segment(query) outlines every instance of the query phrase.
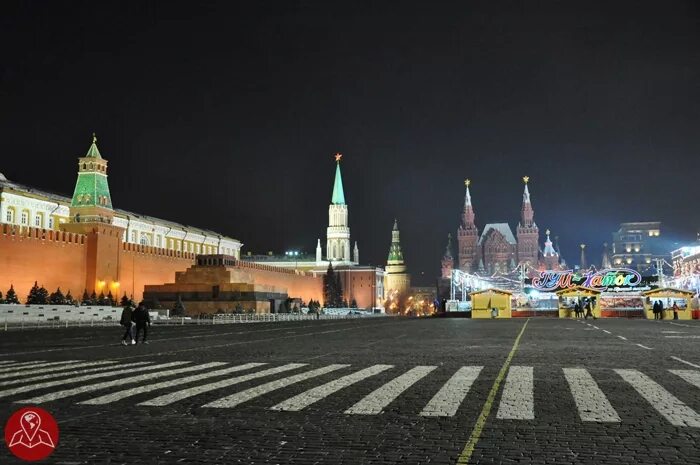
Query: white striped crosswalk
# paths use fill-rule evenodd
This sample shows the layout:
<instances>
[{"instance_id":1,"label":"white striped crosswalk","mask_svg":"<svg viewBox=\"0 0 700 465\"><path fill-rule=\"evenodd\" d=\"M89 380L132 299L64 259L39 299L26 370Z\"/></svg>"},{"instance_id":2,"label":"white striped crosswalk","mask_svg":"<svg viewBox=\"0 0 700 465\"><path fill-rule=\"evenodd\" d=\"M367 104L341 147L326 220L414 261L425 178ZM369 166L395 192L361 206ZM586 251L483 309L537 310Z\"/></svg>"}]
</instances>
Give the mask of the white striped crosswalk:
<instances>
[{"instance_id":1,"label":"white striped crosswalk","mask_svg":"<svg viewBox=\"0 0 700 465\"><path fill-rule=\"evenodd\" d=\"M530 420L534 419L534 388L533 367L516 366L512 366L508 373L503 391L501 400L497 414L497 419L526 420Z\"/></svg>"},{"instance_id":2,"label":"white striped crosswalk","mask_svg":"<svg viewBox=\"0 0 700 465\"><path fill-rule=\"evenodd\" d=\"M423 405L413 410L430 422L430 417L456 417L468 402L484 403L486 397L482 388L470 393L480 376L488 386L493 380L494 370L485 370L483 366L462 366L455 369L433 366L400 367L378 364L363 368L344 364L330 364L313 368L304 363L289 363L282 365L255 362L232 365L226 362L205 362L174 361L165 363L118 361L83 361L70 360L58 362L34 361L0 363L0 399L7 398L16 403L41 404L73 397L81 405L107 405L138 396L138 405L159 407L186 400L202 408L233 409L245 404L262 405L269 410L287 412L323 409L322 400L334 398L334 405L344 405L335 414L360 415L379 415L391 405L400 410L407 408L397 400L404 397ZM625 403L631 402L655 412L658 418L678 427L700 428L700 415L694 410L700 398L700 370L668 370L674 377L664 381L664 386L647 374L635 369L598 369L592 373L586 368L564 366L558 376L569 398L566 405L575 405L580 421L599 423L624 423ZM498 409L493 421L537 421L538 403L534 393L542 381L534 376L539 372L536 367L513 365L508 371L498 400ZM632 387L625 395L639 394L638 400L627 398L621 406L619 398L608 399L612 387L616 388ZM695 403L688 405L668 389L677 390L678 382L688 386L678 394ZM289 386L305 383L305 390L284 396ZM266 400L267 395L278 391L277 402ZM595 381L598 374L606 379L602 387ZM199 395L211 393L205 402ZM362 389L366 382L374 387ZM553 381L548 378L548 389Z\"/></svg>"},{"instance_id":3,"label":"white striped crosswalk","mask_svg":"<svg viewBox=\"0 0 700 465\"><path fill-rule=\"evenodd\" d=\"M587 370L580 368L563 368L564 375L570 387L573 397L578 409L580 417L582 421L598 422L619 422L620 418L593 378Z\"/></svg>"}]
</instances>

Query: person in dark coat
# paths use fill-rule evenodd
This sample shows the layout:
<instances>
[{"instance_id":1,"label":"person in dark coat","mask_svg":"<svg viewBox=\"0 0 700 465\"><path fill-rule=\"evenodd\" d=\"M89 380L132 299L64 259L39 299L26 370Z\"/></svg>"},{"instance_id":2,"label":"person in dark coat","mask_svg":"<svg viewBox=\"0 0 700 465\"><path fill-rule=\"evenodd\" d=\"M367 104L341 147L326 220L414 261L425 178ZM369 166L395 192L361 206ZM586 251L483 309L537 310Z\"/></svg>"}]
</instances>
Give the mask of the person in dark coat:
<instances>
[{"instance_id":1,"label":"person in dark coat","mask_svg":"<svg viewBox=\"0 0 700 465\"><path fill-rule=\"evenodd\" d=\"M659 301L654 301L653 308L654 319L657 320L659 319Z\"/></svg>"},{"instance_id":2,"label":"person in dark coat","mask_svg":"<svg viewBox=\"0 0 700 465\"><path fill-rule=\"evenodd\" d=\"M574 309L575 317L578 318L581 316L581 306L579 302L577 300L574 307Z\"/></svg>"},{"instance_id":3,"label":"person in dark coat","mask_svg":"<svg viewBox=\"0 0 700 465\"><path fill-rule=\"evenodd\" d=\"M122 339L122 345L128 345L130 340L132 345L136 343L133 337L132 327L133 323L132 318L133 314L133 310L131 306L127 305L123 309L120 320L120 324L125 327L125 332Z\"/></svg>"},{"instance_id":4,"label":"person in dark coat","mask_svg":"<svg viewBox=\"0 0 700 465\"><path fill-rule=\"evenodd\" d=\"M587 319L589 316L595 319L595 318L592 312L592 306L590 298L586 303L585 306L585 317L583 318Z\"/></svg>"},{"instance_id":5,"label":"person in dark coat","mask_svg":"<svg viewBox=\"0 0 700 465\"><path fill-rule=\"evenodd\" d=\"M135 340L138 344L139 335L142 330L143 332L143 336L142 343L148 344L147 339L147 331L149 326L151 322L149 312L143 304L139 304L138 308L134 311L132 317L135 324L136 331L135 336Z\"/></svg>"},{"instance_id":6,"label":"person in dark coat","mask_svg":"<svg viewBox=\"0 0 700 465\"><path fill-rule=\"evenodd\" d=\"M664 310L663 301L659 301L659 319L662 320L663 320L664 314Z\"/></svg>"}]
</instances>

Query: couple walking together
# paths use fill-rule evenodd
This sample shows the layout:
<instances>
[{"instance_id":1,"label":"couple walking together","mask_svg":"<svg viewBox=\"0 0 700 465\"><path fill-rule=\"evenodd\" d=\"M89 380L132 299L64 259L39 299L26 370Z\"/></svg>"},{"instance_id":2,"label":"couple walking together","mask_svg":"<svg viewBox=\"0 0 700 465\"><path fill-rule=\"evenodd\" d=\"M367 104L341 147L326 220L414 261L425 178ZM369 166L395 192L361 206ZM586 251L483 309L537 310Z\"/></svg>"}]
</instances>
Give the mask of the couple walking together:
<instances>
[{"instance_id":1,"label":"couple walking together","mask_svg":"<svg viewBox=\"0 0 700 465\"><path fill-rule=\"evenodd\" d=\"M129 305L124 308L121 315L120 324L125 327L125 332L122 339L122 345L128 345L130 340L132 344L137 344L140 332L143 331L143 336L142 343L147 344L147 332L151 322L149 313L143 304L139 304L136 309ZM135 328L135 335L134 332L134 326Z\"/></svg>"}]
</instances>

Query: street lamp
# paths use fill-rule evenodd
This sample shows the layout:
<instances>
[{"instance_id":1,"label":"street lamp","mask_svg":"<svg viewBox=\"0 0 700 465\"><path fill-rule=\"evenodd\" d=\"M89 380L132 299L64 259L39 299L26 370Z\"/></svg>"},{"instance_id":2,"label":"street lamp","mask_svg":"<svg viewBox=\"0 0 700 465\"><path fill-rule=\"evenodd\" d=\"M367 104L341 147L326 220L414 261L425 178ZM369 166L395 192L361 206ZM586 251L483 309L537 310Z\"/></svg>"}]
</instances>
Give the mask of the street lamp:
<instances>
[{"instance_id":1,"label":"street lamp","mask_svg":"<svg viewBox=\"0 0 700 465\"><path fill-rule=\"evenodd\" d=\"M297 270L298 258L300 254L301 253L297 250L289 250L291 251L286 251L285 254L288 257L294 257L295 261L295 271Z\"/></svg>"}]
</instances>

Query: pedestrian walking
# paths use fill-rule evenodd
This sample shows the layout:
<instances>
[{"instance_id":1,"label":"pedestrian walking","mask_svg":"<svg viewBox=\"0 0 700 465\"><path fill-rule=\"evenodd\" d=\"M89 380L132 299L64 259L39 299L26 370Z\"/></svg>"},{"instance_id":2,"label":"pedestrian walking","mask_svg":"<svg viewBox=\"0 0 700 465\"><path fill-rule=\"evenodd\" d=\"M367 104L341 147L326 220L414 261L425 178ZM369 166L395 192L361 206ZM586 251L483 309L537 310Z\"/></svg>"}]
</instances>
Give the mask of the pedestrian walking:
<instances>
[{"instance_id":1,"label":"pedestrian walking","mask_svg":"<svg viewBox=\"0 0 700 465\"><path fill-rule=\"evenodd\" d=\"M672 307L673 313L673 318L674 320L678 320L679 318L678 314L679 308L676 302L675 301Z\"/></svg>"},{"instance_id":2,"label":"pedestrian walking","mask_svg":"<svg viewBox=\"0 0 700 465\"><path fill-rule=\"evenodd\" d=\"M595 319L595 317L592 312L592 306L590 298L586 303L585 306L586 311L585 315L585 319L588 319L589 316Z\"/></svg>"},{"instance_id":3,"label":"pedestrian walking","mask_svg":"<svg viewBox=\"0 0 700 465\"><path fill-rule=\"evenodd\" d=\"M664 314L664 310L663 301L660 300L659 303L659 319L662 320L663 320Z\"/></svg>"},{"instance_id":4,"label":"pedestrian walking","mask_svg":"<svg viewBox=\"0 0 700 465\"><path fill-rule=\"evenodd\" d=\"M580 316L581 310L581 306L579 302L577 301L575 304L574 309L574 313L576 318L579 318Z\"/></svg>"},{"instance_id":5,"label":"pedestrian walking","mask_svg":"<svg viewBox=\"0 0 700 465\"><path fill-rule=\"evenodd\" d=\"M151 323L149 312L143 304L139 304L137 308L133 313L132 318L135 324L135 342L138 343L139 337L140 332L143 331L143 336L142 343L148 344L147 337L148 328Z\"/></svg>"},{"instance_id":6,"label":"pedestrian walking","mask_svg":"<svg viewBox=\"0 0 700 465\"><path fill-rule=\"evenodd\" d=\"M659 301L657 300L658 301L654 301L653 308L654 319L657 320L659 320Z\"/></svg>"},{"instance_id":7,"label":"pedestrian walking","mask_svg":"<svg viewBox=\"0 0 700 465\"><path fill-rule=\"evenodd\" d=\"M133 333L132 329L133 323L132 319L133 315L133 310L130 305L126 305L123 310L121 316L120 320L120 324L125 327L125 332L122 339L122 345L128 345L130 340L132 344L137 344L133 337Z\"/></svg>"}]
</instances>

